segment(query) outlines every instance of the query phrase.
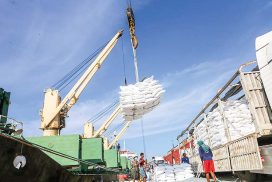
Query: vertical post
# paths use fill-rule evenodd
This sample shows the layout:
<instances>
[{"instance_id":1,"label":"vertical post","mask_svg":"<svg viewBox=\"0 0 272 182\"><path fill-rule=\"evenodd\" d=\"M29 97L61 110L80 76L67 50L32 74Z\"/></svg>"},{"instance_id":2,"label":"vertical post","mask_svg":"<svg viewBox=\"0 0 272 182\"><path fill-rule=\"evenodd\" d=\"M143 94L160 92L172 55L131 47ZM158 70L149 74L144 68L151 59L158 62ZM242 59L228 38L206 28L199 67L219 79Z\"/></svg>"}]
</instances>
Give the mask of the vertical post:
<instances>
[{"instance_id":1,"label":"vertical post","mask_svg":"<svg viewBox=\"0 0 272 182\"><path fill-rule=\"evenodd\" d=\"M203 111L203 116L205 123L206 121L205 126L208 137L208 146L211 146L210 133L209 134L208 123L206 122L207 118L207 114L204 112Z\"/></svg>"},{"instance_id":2,"label":"vertical post","mask_svg":"<svg viewBox=\"0 0 272 182\"><path fill-rule=\"evenodd\" d=\"M195 150L196 146L194 146L194 150L192 150L190 151L193 157L196 153L195 152L196 148ZM194 133L197 131L196 130L196 123L195 122L193 123ZM193 140L195 141L196 140L195 136L195 134L194 134L193 135ZM197 142L198 141L196 141L196 142Z\"/></svg>"},{"instance_id":3,"label":"vertical post","mask_svg":"<svg viewBox=\"0 0 272 182\"><path fill-rule=\"evenodd\" d=\"M181 148L179 138L177 139L179 151L179 162L178 160L179 164L181 163L181 159L182 155L181 152Z\"/></svg>"},{"instance_id":4,"label":"vertical post","mask_svg":"<svg viewBox=\"0 0 272 182\"><path fill-rule=\"evenodd\" d=\"M174 165L174 155L173 157L174 149L174 143L172 139L172 148L171 152L172 156L172 165Z\"/></svg>"},{"instance_id":5,"label":"vertical post","mask_svg":"<svg viewBox=\"0 0 272 182\"><path fill-rule=\"evenodd\" d=\"M225 116L223 108L221 99L219 97L218 99L218 106L223 119L223 121L225 132L227 139L228 142L232 141L231 140L230 132L229 129L226 117Z\"/></svg>"},{"instance_id":6,"label":"vertical post","mask_svg":"<svg viewBox=\"0 0 272 182\"><path fill-rule=\"evenodd\" d=\"M189 142L189 150L191 154L192 152L192 148L190 136L190 130L188 128L187 134L188 136L187 137L188 141L186 142Z\"/></svg>"},{"instance_id":7,"label":"vertical post","mask_svg":"<svg viewBox=\"0 0 272 182\"><path fill-rule=\"evenodd\" d=\"M227 137L228 142L227 142L228 144L231 140L231 137L228 125L227 120L225 116L223 108L221 99L219 97L218 99L218 106L220 110L221 114L223 118L224 127L225 129L225 133ZM232 166L232 162L230 156L230 145L228 145L230 144L226 145L227 155L231 169L234 174L234 172Z\"/></svg>"}]
</instances>

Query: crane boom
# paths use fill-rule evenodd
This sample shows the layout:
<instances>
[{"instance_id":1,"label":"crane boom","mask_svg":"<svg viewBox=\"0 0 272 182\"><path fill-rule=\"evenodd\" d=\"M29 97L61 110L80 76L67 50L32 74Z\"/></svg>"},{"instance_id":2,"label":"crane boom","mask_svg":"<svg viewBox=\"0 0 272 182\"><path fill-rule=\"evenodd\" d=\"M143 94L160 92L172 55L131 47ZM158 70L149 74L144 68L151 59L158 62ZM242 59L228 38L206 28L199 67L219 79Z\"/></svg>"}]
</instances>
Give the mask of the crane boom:
<instances>
[{"instance_id":1,"label":"crane boom","mask_svg":"<svg viewBox=\"0 0 272 182\"><path fill-rule=\"evenodd\" d=\"M64 119L67 115L67 113L71 108L77 101L80 95L91 79L96 72L100 67L108 55L116 44L119 38L122 36L123 30L118 32L111 40L100 53L95 60L87 69L84 73L64 98L61 102L58 90L48 89L45 93L44 105L41 114L41 127L44 131L44 136L51 135L58 135L61 128L65 127L64 123Z\"/></svg>"},{"instance_id":2,"label":"crane boom","mask_svg":"<svg viewBox=\"0 0 272 182\"><path fill-rule=\"evenodd\" d=\"M108 150L119 141L119 140L124 134L130 125L130 123L133 121L128 121L118 134L116 135L114 139L106 148L106 150Z\"/></svg>"},{"instance_id":3,"label":"crane boom","mask_svg":"<svg viewBox=\"0 0 272 182\"><path fill-rule=\"evenodd\" d=\"M104 123L95 133L93 137L98 137L102 135L108 128L113 121L118 115L121 111L120 105L118 105L114 111L112 113L107 119Z\"/></svg>"}]
</instances>

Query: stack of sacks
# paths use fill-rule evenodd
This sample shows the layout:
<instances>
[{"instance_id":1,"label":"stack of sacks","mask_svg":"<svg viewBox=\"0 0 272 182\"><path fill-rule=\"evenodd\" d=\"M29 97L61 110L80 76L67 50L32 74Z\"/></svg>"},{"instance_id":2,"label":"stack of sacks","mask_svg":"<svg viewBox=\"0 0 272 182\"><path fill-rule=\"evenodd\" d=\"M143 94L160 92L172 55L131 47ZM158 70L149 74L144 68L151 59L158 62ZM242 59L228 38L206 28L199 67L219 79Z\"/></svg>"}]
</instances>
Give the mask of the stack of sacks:
<instances>
[{"instance_id":1,"label":"stack of sacks","mask_svg":"<svg viewBox=\"0 0 272 182\"><path fill-rule=\"evenodd\" d=\"M191 179L195 178L194 177L193 172L190 164L184 163L179 164L181 165L176 165L174 166L175 180L178 181L183 181Z\"/></svg>"},{"instance_id":2,"label":"stack of sacks","mask_svg":"<svg viewBox=\"0 0 272 182\"><path fill-rule=\"evenodd\" d=\"M160 182L173 181L173 182L175 181L175 177L174 170L173 166L168 166L164 165L162 166L158 166L154 168L154 181L156 182Z\"/></svg>"},{"instance_id":3,"label":"stack of sacks","mask_svg":"<svg viewBox=\"0 0 272 182\"><path fill-rule=\"evenodd\" d=\"M225 134L224 124L223 122L223 118L218 108L217 108L212 111L208 113L208 126L210 137L211 146L212 148L227 143L227 138Z\"/></svg>"},{"instance_id":4,"label":"stack of sacks","mask_svg":"<svg viewBox=\"0 0 272 182\"><path fill-rule=\"evenodd\" d=\"M255 128L251 114L246 101L245 99L240 99L242 100L230 100L226 102L223 103L224 107L224 113L230 133L231 140L234 140L242 137L255 132Z\"/></svg>"},{"instance_id":5,"label":"stack of sacks","mask_svg":"<svg viewBox=\"0 0 272 182\"><path fill-rule=\"evenodd\" d=\"M255 132L255 128L251 114L245 99L239 100L229 100L225 102L222 102L223 108L223 112L225 119L227 125L230 133L230 140L235 140L242 137ZM227 138L224 124L223 117L218 108L217 108L212 111L208 113L207 120L202 121L203 126L201 122L196 128L194 135L196 139L195 142L195 147L198 140L203 140L208 145L208 138L210 136L211 148L227 143ZM206 133L203 128L207 123L209 133ZM196 151L198 148L196 146Z\"/></svg>"},{"instance_id":6,"label":"stack of sacks","mask_svg":"<svg viewBox=\"0 0 272 182\"><path fill-rule=\"evenodd\" d=\"M197 125L194 131L194 146L198 146L197 145L197 141L201 140L205 142L203 143L209 144L209 135L207 129L207 123L208 119L204 119L201 123L199 123L198 127ZM198 148L196 147L195 148L195 152L197 155L198 151Z\"/></svg>"},{"instance_id":7,"label":"stack of sacks","mask_svg":"<svg viewBox=\"0 0 272 182\"><path fill-rule=\"evenodd\" d=\"M190 164L187 164L183 163L179 165L169 166L159 166L155 167L154 172L154 181L157 182L172 182L170 181L176 182L180 182L194 178L193 172Z\"/></svg>"},{"instance_id":8,"label":"stack of sacks","mask_svg":"<svg viewBox=\"0 0 272 182\"><path fill-rule=\"evenodd\" d=\"M160 100L164 92L162 85L159 84L157 80L154 80L152 75L152 77L148 78L141 82L139 82L133 85L123 86L120 87L120 105L124 120L126 121L130 121L135 120L140 118L145 114L153 110L160 102Z\"/></svg>"}]
</instances>

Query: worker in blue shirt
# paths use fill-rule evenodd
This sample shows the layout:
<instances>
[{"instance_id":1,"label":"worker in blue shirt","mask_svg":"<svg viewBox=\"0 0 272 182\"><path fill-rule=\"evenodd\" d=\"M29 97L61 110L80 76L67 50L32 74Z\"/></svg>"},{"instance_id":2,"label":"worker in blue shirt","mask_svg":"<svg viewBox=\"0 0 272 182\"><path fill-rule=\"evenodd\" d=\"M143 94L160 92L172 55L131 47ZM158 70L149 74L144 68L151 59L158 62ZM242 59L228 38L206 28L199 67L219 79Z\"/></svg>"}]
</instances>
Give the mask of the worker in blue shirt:
<instances>
[{"instance_id":1,"label":"worker in blue shirt","mask_svg":"<svg viewBox=\"0 0 272 182\"><path fill-rule=\"evenodd\" d=\"M216 179L215 173L215 170L213 158L213 154L211 148L205 144L202 140L199 140L197 143L199 147L199 152L200 158L202 162L204 173L205 171L206 175L207 182L210 182L210 174L215 182L219 180Z\"/></svg>"},{"instance_id":2,"label":"worker in blue shirt","mask_svg":"<svg viewBox=\"0 0 272 182\"><path fill-rule=\"evenodd\" d=\"M189 165L189 159L186 154L187 153L183 153L183 156L181 160L181 163L188 163Z\"/></svg>"}]
</instances>

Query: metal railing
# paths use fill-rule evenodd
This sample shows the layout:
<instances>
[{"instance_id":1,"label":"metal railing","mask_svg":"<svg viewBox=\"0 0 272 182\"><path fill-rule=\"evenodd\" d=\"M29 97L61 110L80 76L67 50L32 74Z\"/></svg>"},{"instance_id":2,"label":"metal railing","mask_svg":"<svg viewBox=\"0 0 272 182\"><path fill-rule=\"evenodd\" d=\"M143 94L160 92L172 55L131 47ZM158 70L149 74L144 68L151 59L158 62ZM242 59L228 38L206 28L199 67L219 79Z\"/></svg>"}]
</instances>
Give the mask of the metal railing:
<instances>
[{"instance_id":1,"label":"metal railing","mask_svg":"<svg viewBox=\"0 0 272 182\"><path fill-rule=\"evenodd\" d=\"M12 135L21 135L23 131L23 122L18 121L12 118L6 116L0 115L0 121L6 121L4 122L0 122L0 132L2 132Z\"/></svg>"}]
</instances>

